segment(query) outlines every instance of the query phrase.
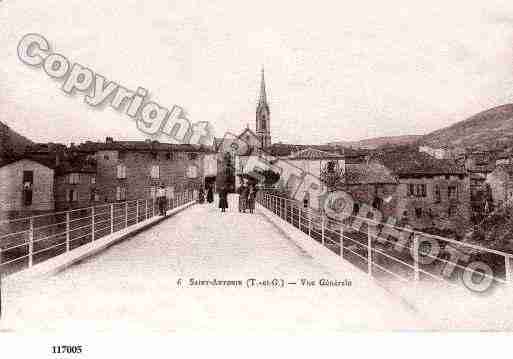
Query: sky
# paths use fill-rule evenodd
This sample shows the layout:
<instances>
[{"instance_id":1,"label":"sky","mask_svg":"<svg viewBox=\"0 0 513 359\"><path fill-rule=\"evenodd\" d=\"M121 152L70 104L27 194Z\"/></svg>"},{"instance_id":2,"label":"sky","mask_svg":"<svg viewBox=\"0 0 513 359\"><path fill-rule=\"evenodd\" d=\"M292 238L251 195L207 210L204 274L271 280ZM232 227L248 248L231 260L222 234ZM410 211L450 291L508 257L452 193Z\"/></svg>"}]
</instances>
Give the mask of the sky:
<instances>
[{"instance_id":1,"label":"sky","mask_svg":"<svg viewBox=\"0 0 513 359\"><path fill-rule=\"evenodd\" d=\"M0 120L34 141L68 143L103 139L108 135L118 139L144 139L146 135L138 130L134 121L125 115L110 108L96 109L85 104L81 93L69 96L60 89L62 82L51 78L40 68L31 68L17 58L17 44L26 33L39 33L49 40L52 50L134 91L139 86L148 89L151 100L169 108L175 105L185 108L191 122L206 121L211 123L218 138L226 132L238 133L247 126L254 129L261 68L265 67L266 84L271 113L272 142L311 144L393 135L424 134L464 119L480 111L513 101L513 1L369 1L195 1L133 1L129 0L51 1L3 0L0 4Z\"/></svg>"}]
</instances>

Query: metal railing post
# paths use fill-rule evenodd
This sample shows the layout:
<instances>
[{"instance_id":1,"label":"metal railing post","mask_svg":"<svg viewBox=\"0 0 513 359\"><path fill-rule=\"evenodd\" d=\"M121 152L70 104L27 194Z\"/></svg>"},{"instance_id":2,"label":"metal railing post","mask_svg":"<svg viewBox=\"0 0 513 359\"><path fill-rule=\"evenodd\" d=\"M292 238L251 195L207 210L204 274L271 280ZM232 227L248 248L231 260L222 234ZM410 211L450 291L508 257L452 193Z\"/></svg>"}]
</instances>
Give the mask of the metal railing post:
<instances>
[{"instance_id":1,"label":"metal railing post","mask_svg":"<svg viewBox=\"0 0 513 359\"><path fill-rule=\"evenodd\" d=\"M505 280L507 284L508 285L509 285L513 284L513 280L511 270L511 257L509 256L504 256L505 262Z\"/></svg>"},{"instance_id":2,"label":"metal railing post","mask_svg":"<svg viewBox=\"0 0 513 359\"><path fill-rule=\"evenodd\" d=\"M91 233L92 241L96 240L95 239L95 207L92 207L91 210Z\"/></svg>"},{"instance_id":3,"label":"metal railing post","mask_svg":"<svg viewBox=\"0 0 513 359\"><path fill-rule=\"evenodd\" d=\"M147 221L148 217L148 203L149 199L148 199L146 200L145 201L145 218Z\"/></svg>"},{"instance_id":4,"label":"metal railing post","mask_svg":"<svg viewBox=\"0 0 513 359\"><path fill-rule=\"evenodd\" d=\"M371 230L369 224L367 224L367 230L368 242L367 251L368 269L368 273L371 277L372 275L372 237Z\"/></svg>"},{"instance_id":5,"label":"metal railing post","mask_svg":"<svg viewBox=\"0 0 513 359\"><path fill-rule=\"evenodd\" d=\"M343 258L343 254L344 246L343 242L344 238L344 227L343 223L341 223L340 232L340 245L339 243L340 251L340 257Z\"/></svg>"},{"instance_id":6,"label":"metal railing post","mask_svg":"<svg viewBox=\"0 0 513 359\"><path fill-rule=\"evenodd\" d=\"M114 233L114 204L111 204L110 207L111 224L111 233Z\"/></svg>"},{"instance_id":7,"label":"metal railing post","mask_svg":"<svg viewBox=\"0 0 513 359\"><path fill-rule=\"evenodd\" d=\"M311 233L312 221L312 216L309 210L308 215L309 215L308 224L308 233L309 237L311 237Z\"/></svg>"},{"instance_id":8,"label":"metal railing post","mask_svg":"<svg viewBox=\"0 0 513 359\"><path fill-rule=\"evenodd\" d=\"M30 218L29 226L29 267L32 267L33 263L34 242L34 218Z\"/></svg>"},{"instance_id":9,"label":"metal railing post","mask_svg":"<svg viewBox=\"0 0 513 359\"><path fill-rule=\"evenodd\" d=\"M129 202L125 201L125 228L128 228L128 203Z\"/></svg>"},{"instance_id":10,"label":"metal railing post","mask_svg":"<svg viewBox=\"0 0 513 359\"><path fill-rule=\"evenodd\" d=\"M136 224L139 223L139 201L137 198L136 203Z\"/></svg>"},{"instance_id":11,"label":"metal railing post","mask_svg":"<svg viewBox=\"0 0 513 359\"><path fill-rule=\"evenodd\" d=\"M325 221L324 216L325 215L321 214L321 242L324 247L325 244Z\"/></svg>"},{"instance_id":12,"label":"metal railing post","mask_svg":"<svg viewBox=\"0 0 513 359\"><path fill-rule=\"evenodd\" d=\"M420 279L419 272L419 249L420 251L418 237L416 233L414 233L413 238L413 250L414 248L413 255L414 275L414 280L417 281Z\"/></svg>"},{"instance_id":13,"label":"metal railing post","mask_svg":"<svg viewBox=\"0 0 513 359\"><path fill-rule=\"evenodd\" d=\"M300 231L302 231L301 224L301 208L302 207L298 206L298 227Z\"/></svg>"},{"instance_id":14,"label":"metal railing post","mask_svg":"<svg viewBox=\"0 0 513 359\"><path fill-rule=\"evenodd\" d=\"M66 212L66 252L69 252L70 250L70 212Z\"/></svg>"}]
</instances>

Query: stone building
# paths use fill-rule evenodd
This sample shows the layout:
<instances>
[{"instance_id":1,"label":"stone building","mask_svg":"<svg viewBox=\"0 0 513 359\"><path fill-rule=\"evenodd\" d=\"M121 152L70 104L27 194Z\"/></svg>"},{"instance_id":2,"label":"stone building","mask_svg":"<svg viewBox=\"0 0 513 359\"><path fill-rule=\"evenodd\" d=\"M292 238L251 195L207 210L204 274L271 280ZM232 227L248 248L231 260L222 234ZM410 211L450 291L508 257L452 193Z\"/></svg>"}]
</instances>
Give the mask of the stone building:
<instances>
[{"instance_id":1,"label":"stone building","mask_svg":"<svg viewBox=\"0 0 513 359\"><path fill-rule=\"evenodd\" d=\"M57 210L65 210L93 206L99 203L100 197L96 190L96 186L97 170L95 161L91 158L83 157L73 157L69 159L61 160L61 163L57 166L55 174L55 205Z\"/></svg>"},{"instance_id":2,"label":"stone building","mask_svg":"<svg viewBox=\"0 0 513 359\"><path fill-rule=\"evenodd\" d=\"M389 169L379 163L353 163L345 165L345 170L344 181L336 188L342 190L351 195L354 202L353 215L359 212L361 204L365 204L378 210L382 213L384 218L396 216L396 210L398 202L398 198L396 195L399 182Z\"/></svg>"},{"instance_id":3,"label":"stone building","mask_svg":"<svg viewBox=\"0 0 513 359\"><path fill-rule=\"evenodd\" d=\"M23 158L13 159L0 163L0 212L2 217L25 216L54 210L54 163L22 157Z\"/></svg>"},{"instance_id":4,"label":"stone building","mask_svg":"<svg viewBox=\"0 0 513 359\"><path fill-rule=\"evenodd\" d=\"M92 142L83 143L77 147L77 151L94 157L96 162L97 170L95 190L99 200L103 202L107 202L149 198L155 198L157 187L164 185L171 196L176 192L200 187L204 182L203 156L211 151L205 147L186 144L171 144L148 140L144 141L115 141L109 136L104 143Z\"/></svg>"},{"instance_id":5,"label":"stone building","mask_svg":"<svg viewBox=\"0 0 513 359\"><path fill-rule=\"evenodd\" d=\"M377 154L370 159L370 163L380 163L387 167L397 179L398 184L395 196L396 205L395 214L396 218L405 220L413 227L420 230L424 230L436 228L440 230L455 231L466 228L469 224L471 216L470 201L470 177L463 167L450 160L437 159L424 153L411 151L413 152L390 152Z\"/></svg>"},{"instance_id":6,"label":"stone building","mask_svg":"<svg viewBox=\"0 0 513 359\"><path fill-rule=\"evenodd\" d=\"M513 198L513 164L499 164L494 171L487 176L486 183L490 186L491 194L494 206L501 206Z\"/></svg>"}]
</instances>

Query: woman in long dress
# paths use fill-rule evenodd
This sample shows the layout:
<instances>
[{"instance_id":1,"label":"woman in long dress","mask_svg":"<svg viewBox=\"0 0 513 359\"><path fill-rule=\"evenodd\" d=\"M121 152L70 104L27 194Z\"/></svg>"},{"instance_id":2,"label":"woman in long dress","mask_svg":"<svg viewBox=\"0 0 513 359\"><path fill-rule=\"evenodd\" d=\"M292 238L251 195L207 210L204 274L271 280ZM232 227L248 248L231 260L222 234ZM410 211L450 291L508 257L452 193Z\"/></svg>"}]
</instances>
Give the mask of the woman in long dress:
<instances>
[{"instance_id":1,"label":"woman in long dress","mask_svg":"<svg viewBox=\"0 0 513 359\"><path fill-rule=\"evenodd\" d=\"M257 191L256 186L253 185L249 187L248 202L250 213L254 213L256 197L256 193Z\"/></svg>"},{"instance_id":2,"label":"woman in long dress","mask_svg":"<svg viewBox=\"0 0 513 359\"><path fill-rule=\"evenodd\" d=\"M228 199L227 201L228 192L226 188L224 187L220 190L219 197L219 208L221 208L222 212L225 212L228 207Z\"/></svg>"},{"instance_id":3,"label":"woman in long dress","mask_svg":"<svg viewBox=\"0 0 513 359\"><path fill-rule=\"evenodd\" d=\"M200 187L198 195L198 202L201 204L203 204L205 200L205 195L204 188L202 187Z\"/></svg>"},{"instance_id":4,"label":"woman in long dress","mask_svg":"<svg viewBox=\"0 0 513 359\"><path fill-rule=\"evenodd\" d=\"M207 194L207 201L208 203L212 203L214 201L213 188L211 184L209 187L208 185Z\"/></svg>"}]
</instances>

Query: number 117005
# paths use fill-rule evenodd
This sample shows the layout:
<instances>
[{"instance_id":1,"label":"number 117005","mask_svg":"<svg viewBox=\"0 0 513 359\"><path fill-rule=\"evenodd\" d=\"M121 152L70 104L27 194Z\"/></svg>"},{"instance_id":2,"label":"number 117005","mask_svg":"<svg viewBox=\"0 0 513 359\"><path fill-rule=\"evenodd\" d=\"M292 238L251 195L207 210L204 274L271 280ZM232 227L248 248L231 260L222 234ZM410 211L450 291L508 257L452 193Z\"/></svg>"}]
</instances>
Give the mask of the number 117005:
<instances>
[{"instance_id":1,"label":"number 117005","mask_svg":"<svg viewBox=\"0 0 513 359\"><path fill-rule=\"evenodd\" d=\"M78 354L82 353L82 346L80 345L62 345L58 346L52 346L52 353L55 354Z\"/></svg>"}]
</instances>

